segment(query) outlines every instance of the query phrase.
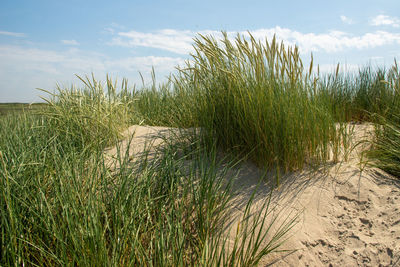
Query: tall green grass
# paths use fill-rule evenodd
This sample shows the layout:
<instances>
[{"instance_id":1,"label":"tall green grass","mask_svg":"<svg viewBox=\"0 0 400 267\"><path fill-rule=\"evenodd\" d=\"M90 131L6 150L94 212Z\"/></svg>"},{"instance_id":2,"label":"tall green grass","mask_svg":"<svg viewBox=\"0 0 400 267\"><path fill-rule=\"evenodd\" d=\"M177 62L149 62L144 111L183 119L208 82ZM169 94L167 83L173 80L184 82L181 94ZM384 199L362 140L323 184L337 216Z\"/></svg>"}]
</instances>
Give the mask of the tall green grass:
<instances>
[{"instance_id":1,"label":"tall green grass","mask_svg":"<svg viewBox=\"0 0 400 267\"><path fill-rule=\"evenodd\" d=\"M381 103L382 109L384 112L374 114L375 118L375 136L371 143L372 149L366 153L371 160L371 164L399 178L400 176L400 101L399 97L400 91L400 74L396 61L395 64L390 70L385 80L380 81L384 84L384 86L388 88L384 94L388 95L388 99L384 99L386 103Z\"/></svg>"},{"instance_id":2,"label":"tall green grass","mask_svg":"<svg viewBox=\"0 0 400 267\"><path fill-rule=\"evenodd\" d=\"M167 82L157 85L154 69L152 70L152 82L151 86L147 87L144 84L142 89L137 93L136 100L132 108L138 113L144 124L149 125L161 126L180 127L186 128L191 127L198 126L198 116L194 108L196 104L194 101L196 101L193 94L176 86L172 76L169 77Z\"/></svg>"},{"instance_id":3,"label":"tall green grass","mask_svg":"<svg viewBox=\"0 0 400 267\"><path fill-rule=\"evenodd\" d=\"M43 98L48 104L46 108L40 114L46 117L52 128L58 134L66 138L66 142L71 142L78 147L88 149L101 143L102 146L106 146L112 140L119 137L121 133L131 122L130 106L132 101L134 101L134 94L127 95L127 80L123 81L119 94L117 91L117 83L112 81L108 76L105 84L96 80L92 74L92 77L79 78L83 84L83 88L77 88L73 85L70 89L57 86L54 93L40 89L48 94Z\"/></svg>"},{"instance_id":4,"label":"tall green grass","mask_svg":"<svg viewBox=\"0 0 400 267\"><path fill-rule=\"evenodd\" d=\"M330 104L332 113L336 121L340 121L351 122L349 121L363 122L368 121L373 122L377 114L384 117L389 116L394 109L398 109L400 96L398 88L399 78L399 72L396 59L393 65L388 71L384 68L375 68L368 66L360 68L357 72L347 73L339 72L339 64L335 73L325 75L319 79L318 88L318 97L324 99L325 97L325 102Z\"/></svg>"},{"instance_id":5,"label":"tall green grass","mask_svg":"<svg viewBox=\"0 0 400 267\"><path fill-rule=\"evenodd\" d=\"M275 39L264 42L238 35L233 41L224 33L222 39L216 39L211 36L198 36L194 41L195 52L185 66L179 69L178 74L171 75L167 83L156 86L154 71L152 86L138 91L132 109L139 113L144 124L183 127L200 127L208 143L216 143L219 148L248 156L259 165L268 168L275 168L284 172L302 169L311 163L318 165L327 161L333 152L333 159L337 160L346 135L343 131L347 122L374 122L375 115L390 116L390 111L398 108L400 101L398 87L394 86L399 80L397 62L390 69L366 67L360 68L358 72L343 72L339 64L333 74L322 74L314 71L312 57L309 68L305 69L297 48L286 46Z\"/></svg>"},{"instance_id":6,"label":"tall green grass","mask_svg":"<svg viewBox=\"0 0 400 267\"><path fill-rule=\"evenodd\" d=\"M48 101L52 107L41 115L24 114L0 117L0 241L0 266L28 265L39 266L224 266L244 266L255 265L265 255L277 250L294 221L287 221L276 233L267 231L260 224L268 225L274 221L266 221L267 206L254 215L250 214L250 208L243 216L241 224L245 224L250 218L254 218L247 227L237 232L233 249L228 249L229 244L224 229L229 219L231 190L226 167L221 167L214 153L204 150L195 140L187 145L186 153L182 154L179 143L187 139L178 137L166 144L163 150L158 151L152 160L146 158L140 159L133 166L129 163L128 152L120 151L119 170L111 170L106 167L103 150L105 144L117 140L114 135L106 135L100 140L90 141L90 138L101 138L84 127L77 127L89 118L92 129L103 129L103 122L92 118L93 95L77 93L82 104L81 109L60 110L60 106L67 109L69 101L71 108L75 108L76 97L69 98L70 92L62 92L62 103ZM105 118L116 116L121 111L109 107L110 103L103 101L100 110ZM64 125L55 124L56 119L61 120L65 116ZM247 247L248 242L256 237L258 241ZM117 125L111 125L110 129L117 129ZM118 120L109 123L119 124Z\"/></svg>"},{"instance_id":7,"label":"tall green grass","mask_svg":"<svg viewBox=\"0 0 400 267\"><path fill-rule=\"evenodd\" d=\"M392 115L392 119L391 120L381 117L380 123L375 125L375 137L372 142L372 149L366 152L371 161L370 164L375 167L377 167L399 178L400 178L400 115L398 112L396 115ZM393 120L394 117L397 120Z\"/></svg>"},{"instance_id":8,"label":"tall green grass","mask_svg":"<svg viewBox=\"0 0 400 267\"><path fill-rule=\"evenodd\" d=\"M175 86L181 90L185 90L195 96L193 108L197 114L198 123L204 129L211 140L217 140L217 144L224 149L231 149L250 155L251 159L260 165L270 167L280 167L284 172L303 168L306 161L323 162L327 160L329 143L335 140L335 121L326 104L321 102L316 93L317 88L315 81L312 77L312 62L309 70L305 71L297 47L291 48L278 43L275 38L270 42L263 43L255 40L251 35L249 41L238 35L233 43L225 33L223 39L217 40L210 36L201 36L195 39L194 47L196 51L187 65L175 78Z\"/></svg>"}]
</instances>

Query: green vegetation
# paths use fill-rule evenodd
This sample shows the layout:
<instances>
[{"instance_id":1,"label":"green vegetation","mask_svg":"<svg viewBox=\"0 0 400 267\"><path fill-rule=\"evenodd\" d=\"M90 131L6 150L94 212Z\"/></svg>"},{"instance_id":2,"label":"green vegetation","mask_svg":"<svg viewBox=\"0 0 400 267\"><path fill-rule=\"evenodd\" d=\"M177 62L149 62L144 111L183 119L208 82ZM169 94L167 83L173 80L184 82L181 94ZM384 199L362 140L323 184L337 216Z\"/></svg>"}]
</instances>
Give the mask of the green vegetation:
<instances>
[{"instance_id":1,"label":"green vegetation","mask_svg":"<svg viewBox=\"0 0 400 267\"><path fill-rule=\"evenodd\" d=\"M250 43L238 36L233 44L226 35L220 44L212 38L204 37L195 40L197 50L192 62L180 74L178 86L197 96L197 110L199 123L206 131L211 140L215 140L219 146L225 149L233 149L249 154L251 159L260 165L270 167L276 166L281 167L285 172L303 168L306 160L311 159L317 162L326 161L328 144L335 136L335 122L328 110L326 105L322 105L316 95L316 85L310 77L312 68L305 75L297 48L287 48L282 44L278 44L274 38L270 44L263 44L251 38Z\"/></svg>"},{"instance_id":2,"label":"green vegetation","mask_svg":"<svg viewBox=\"0 0 400 267\"><path fill-rule=\"evenodd\" d=\"M52 129L59 133L68 140L73 140L75 146L87 149L92 146L99 146L103 147L108 144L113 140L119 137L120 133L129 126L129 99L118 96L116 92L116 84L113 84L111 80L107 78L106 88L92 77L92 79L87 78L85 79L79 77L86 87L82 90L78 90L72 87L71 89L64 89L57 87L55 93L46 92L52 96L46 100L48 105L46 109L39 113L48 119ZM126 83L123 83L123 88L126 87ZM103 89L107 89L106 93Z\"/></svg>"},{"instance_id":3,"label":"green vegetation","mask_svg":"<svg viewBox=\"0 0 400 267\"><path fill-rule=\"evenodd\" d=\"M261 43L252 38L246 40L239 36L232 42L225 35L223 40L216 40L212 37L200 36L195 40L195 53L185 67L181 68L178 74L172 76L168 83L138 91L133 109L143 115L144 124L183 127L202 127L206 143L215 144L225 150L230 150L247 156L259 165L268 168L276 168L283 172L300 170L311 163L317 165L325 163L333 151L333 159L338 160L340 148L346 140L345 124L349 122L374 122L375 114L385 117L399 111L399 72L396 61L390 70L367 67L360 69L358 73L342 73L338 64L335 74L324 75L313 71L313 59L311 58L310 67L305 70L296 47L288 48L274 39L270 42Z\"/></svg>"},{"instance_id":4,"label":"green vegetation","mask_svg":"<svg viewBox=\"0 0 400 267\"><path fill-rule=\"evenodd\" d=\"M333 75L326 75L319 84L319 98L325 98L327 102L331 103L332 111L336 121L353 121L360 122L369 121L373 122L376 114L386 117L394 113L399 112L399 71L397 61L395 61L393 67L388 70L381 68L374 70L369 66L360 69L358 73L345 74L337 72Z\"/></svg>"},{"instance_id":5,"label":"green vegetation","mask_svg":"<svg viewBox=\"0 0 400 267\"><path fill-rule=\"evenodd\" d=\"M370 159L372 159L371 165L379 168L393 175L398 178L400 178L400 113L391 113L391 116L388 118L380 117L380 122L375 125L375 137L372 143L372 149L366 152Z\"/></svg>"},{"instance_id":6,"label":"green vegetation","mask_svg":"<svg viewBox=\"0 0 400 267\"><path fill-rule=\"evenodd\" d=\"M46 107L46 104L44 103L34 103L30 104L22 103L0 103L0 116L13 113L19 113L27 111L36 111Z\"/></svg>"},{"instance_id":7,"label":"green vegetation","mask_svg":"<svg viewBox=\"0 0 400 267\"><path fill-rule=\"evenodd\" d=\"M232 42L225 36L222 40L200 35L195 41L196 52L191 60L165 83L157 86L154 77L152 86L141 90L129 89L124 79L120 87L109 79L103 84L92 78L82 78L83 88L57 88L54 93L47 92L46 109L39 108L33 112L12 112L0 117L0 248L0 266L20 265L57 266L249 266L256 265L263 256L277 251L295 221L287 220L272 233L269 227L276 222L269 214L270 208L269 198L257 212L253 213L253 197L247 204L232 243L227 239L225 226L230 222L232 189L229 174L236 162L218 159L217 152L221 149L246 157L267 169L277 168L277 173L300 170L310 165L325 164L332 152L335 159L343 145L347 150L345 123L367 121L376 123L376 136L370 156L376 166L400 177L399 74L397 63L389 70L365 68L354 74L341 73L338 68L334 74L323 76L313 71L312 60L310 68L305 71L297 49L286 47L275 40L263 43L239 36ZM105 147L118 144L121 131L131 124L140 124L179 127L200 127L200 134L180 134L171 139L151 158L144 156L131 165L127 151L120 151L118 159L120 168L113 170L107 167L104 151ZM2 111L11 107L3 105Z\"/></svg>"},{"instance_id":8,"label":"green vegetation","mask_svg":"<svg viewBox=\"0 0 400 267\"><path fill-rule=\"evenodd\" d=\"M0 173L1 237L1 265L77 265L81 266L94 265L182 266L193 265L208 266L233 264L246 266L256 264L262 256L275 250L294 221L289 221L272 235L258 226L267 223L265 214L269 212L268 205L253 216L249 216L250 208L243 214L242 225L231 251L223 249L228 247L223 227L229 222L229 202L231 195L229 179L226 175L227 167L221 167L214 153L207 152L195 142L187 144L186 154L178 156L184 137L174 140L155 156L154 162L144 158L134 166L129 165L127 154L123 150L119 159L120 167L116 172L106 168L103 152L105 145L113 139L112 135L106 135L103 140L98 141L98 133L74 126L79 120L69 120L70 113L65 113L67 126L60 127L54 119L61 115L57 107L52 107L41 116L26 114L6 116L0 120ZM103 128L102 122L92 116L89 107L81 107L88 113L86 117L94 130ZM108 109L108 100L102 103L104 111L120 114L118 109ZM118 120L113 120L110 129L117 129ZM90 96L85 95L86 103L92 105ZM269 238L270 242L261 247L261 242ZM71 106L79 98L69 98ZM257 242L247 248L248 240ZM92 136L94 141L89 143ZM79 111L76 116L82 115Z\"/></svg>"}]
</instances>

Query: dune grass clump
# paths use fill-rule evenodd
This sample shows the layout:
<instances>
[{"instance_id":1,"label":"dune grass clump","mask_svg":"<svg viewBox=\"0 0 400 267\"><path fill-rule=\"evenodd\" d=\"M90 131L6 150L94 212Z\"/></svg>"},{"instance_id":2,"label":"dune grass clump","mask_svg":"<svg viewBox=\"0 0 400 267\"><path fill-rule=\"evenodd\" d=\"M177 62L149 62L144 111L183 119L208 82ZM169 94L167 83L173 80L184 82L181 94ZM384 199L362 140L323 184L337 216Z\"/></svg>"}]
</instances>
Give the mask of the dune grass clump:
<instances>
[{"instance_id":1,"label":"dune grass clump","mask_svg":"<svg viewBox=\"0 0 400 267\"><path fill-rule=\"evenodd\" d=\"M47 98L43 98L48 104L45 110L40 113L46 117L52 125L52 128L59 134L65 137L69 142L73 142L78 146L88 148L100 142L104 146L110 143L114 139L119 137L120 133L129 125L130 119L129 109L132 98L127 97L123 92L127 92L127 81L123 80L121 94L120 96L117 92L117 83L108 78L105 85L95 79L92 74L92 78L87 77L85 78L77 77L83 82L84 86L81 90L73 86L69 89L57 86L55 93L42 90L51 95Z\"/></svg>"},{"instance_id":2,"label":"dune grass clump","mask_svg":"<svg viewBox=\"0 0 400 267\"><path fill-rule=\"evenodd\" d=\"M399 178L400 178L400 96L400 74L396 61L394 65L391 69L385 80L380 81L388 88L385 94L389 97L384 100L388 103L384 110L386 112L374 114L375 118L375 136L372 142L372 149L366 153L371 160L372 165L381 169Z\"/></svg>"},{"instance_id":3,"label":"dune grass clump","mask_svg":"<svg viewBox=\"0 0 400 267\"><path fill-rule=\"evenodd\" d=\"M367 155L370 157L372 165L381 169L399 178L400 178L400 118L399 114L395 115L392 115L392 120L388 120L382 117L380 123L375 125L375 138L372 142L372 149L369 151L367 151ZM397 118L396 122L393 118Z\"/></svg>"},{"instance_id":4,"label":"dune grass clump","mask_svg":"<svg viewBox=\"0 0 400 267\"><path fill-rule=\"evenodd\" d=\"M195 99L191 92L186 90L181 90L175 84L171 76L168 81L157 85L154 69L152 71L152 82L151 86L147 86L143 85L143 88L137 93L133 108L139 115L143 123L147 125L159 126L180 127L185 128L198 126L197 115L196 111L194 108L195 102L194 104Z\"/></svg>"},{"instance_id":5,"label":"dune grass clump","mask_svg":"<svg viewBox=\"0 0 400 267\"><path fill-rule=\"evenodd\" d=\"M270 42L261 43L257 41L250 35L250 41L238 35L233 43L225 33L223 39L217 40L212 37L202 36L195 39L195 52L191 59L175 78L177 88L190 91L195 97L194 106L197 113L199 125L204 128L210 139L216 140L217 144L224 149L232 149L248 155L259 165L270 167L276 166L285 171L296 170L304 167L305 162L323 162L327 159L328 143L334 139L335 131L334 121L326 104L321 102L316 96L317 83L312 77L312 62L309 70L305 71L297 48L291 48L278 43L275 38Z\"/></svg>"},{"instance_id":6,"label":"dune grass clump","mask_svg":"<svg viewBox=\"0 0 400 267\"><path fill-rule=\"evenodd\" d=\"M320 102L329 107L328 110L332 115L336 123L337 122L350 122L355 116L355 109L353 103L355 89L354 86L354 79L357 77L351 73L344 73L340 71L340 65L338 64L334 73L322 74L318 75L318 82L316 83L317 89L317 93L316 97Z\"/></svg>"},{"instance_id":7,"label":"dune grass clump","mask_svg":"<svg viewBox=\"0 0 400 267\"><path fill-rule=\"evenodd\" d=\"M373 122L377 115L385 117L390 116L394 109L398 109L400 101L400 93L398 89L399 77L399 72L396 59L393 65L388 71L384 68L374 68L370 66L362 67L356 72L344 73L339 71L339 64L334 74L327 74L321 77L318 82L318 98L325 99L324 102L331 106L331 112L336 121L349 122Z\"/></svg>"},{"instance_id":8,"label":"dune grass clump","mask_svg":"<svg viewBox=\"0 0 400 267\"><path fill-rule=\"evenodd\" d=\"M399 84L400 82L398 65L395 59L393 66L388 70L381 68L374 70L370 67L367 67L360 70L358 76L355 80L355 84L353 87L354 94L353 104L357 109L359 115L360 121L373 121L376 115L385 117L389 117L399 111L400 97L400 88Z\"/></svg>"},{"instance_id":9,"label":"dune grass clump","mask_svg":"<svg viewBox=\"0 0 400 267\"><path fill-rule=\"evenodd\" d=\"M54 127L55 115L47 111L41 115L24 114L0 117L0 211L0 266L228 266L243 266L256 265L263 256L278 250L286 233L294 225L294 220L287 221L273 233L260 226L274 223L265 217L269 212L268 201L259 212L247 210L241 219L241 224L247 227L238 228L231 250L224 228L229 221L231 208L228 204L231 197L230 179L227 175L229 168L220 164L215 152L205 151L196 140L187 145L186 138L176 137L168 142L163 150L157 151L153 159L139 158L134 165L130 164L127 151L120 151L118 170L107 169L104 154L104 144L111 140L106 135L103 140L77 145L76 136L85 136L87 128L80 129L70 125ZM81 113L71 113L66 110L66 123L80 122ZM188 147L182 155L180 141ZM252 208L252 199L247 205Z\"/></svg>"}]
</instances>

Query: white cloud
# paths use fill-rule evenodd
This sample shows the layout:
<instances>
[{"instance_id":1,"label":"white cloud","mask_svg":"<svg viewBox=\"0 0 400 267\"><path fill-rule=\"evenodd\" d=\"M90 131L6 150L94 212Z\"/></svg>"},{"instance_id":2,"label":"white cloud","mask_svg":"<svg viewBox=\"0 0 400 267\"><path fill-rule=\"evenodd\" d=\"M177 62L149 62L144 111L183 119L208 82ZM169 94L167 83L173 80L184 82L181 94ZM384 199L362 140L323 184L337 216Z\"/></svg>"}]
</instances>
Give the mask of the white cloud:
<instances>
[{"instance_id":1,"label":"white cloud","mask_svg":"<svg viewBox=\"0 0 400 267\"><path fill-rule=\"evenodd\" d=\"M0 31L0 35L3 35L15 37L25 37L25 34L23 33L12 32L4 31Z\"/></svg>"},{"instance_id":2,"label":"white cloud","mask_svg":"<svg viewBox=\"0 0 400 267\"><path fill-rule=\"evenodd\" d=\"M354 21L350 18L347 17L343 15L340 16L341 21L347 24L354 24Z\"/></svg>"},{"instance_id":3,"label":"white cloud","mask_svg":"<svg viewBox=\"0 0 400 267\"><path fill-rule=\"evenodd\" d=\"M76 46L80 44L75 40L71 39L73 40L61 40L62 43L66 45L71 45Z\"/></svg>"},{"instance_id":4,"label":"white cloud","mask_svg":"<svg viewBox=\"0 0 400 267\"><path fill-rule=\"evenodd\" d=\"M125 26L122 25L115 22L112 22L110 25L110 27L120 29L125 29Z\"/></svg>"},{"instance_id":5,"label":"white cloud","mask_svg":"<svg viewBox=\"0 0 400 267\"><path fill-rule=\"evenodd\" d=\"M107 27L105 27L103 33L108 33L113 34L118 30L116 29L123 30L125 29L125 26L119 24L114 22L113 22Z\"/></svg>"},{"instance_id":6,"label":"white cloud","mask_svg":"<svg viewBox=\"0 0 400 267\"><path fill-rule=\"evenodd\" d=\"M304 33L277 26L276 27L267 29L259 29L251 31L252 36L262 41L266 38L270 40L275 35L287 45L297 45L302 52L319 51L330 53L339 52L348 49L366 49L393 44L400 44L400 33L392 33L384 31L377 31L360 35L353 35L345 32L337 31L331 31L327 33L315 34L317 33ZM186 30L184 31L165 29L149 33L135 31L123 32L119 32L117 37L113 38L110 44L113 45L129 47L146 47L155 48L172 52L179 54L187 54L193 51L192 45L193 39L196 35L195 32ZM201 34L212 35L217 38L221 38L221 33L217 31L206 30L198 32ZM236 37L236 32L227 32L230 39ZM248 32L242 31L240 35L248 36Z\"/></svg>"},{"instance_id":7,"label":"white cloud","mask_svg":"<svg viewBox=\"0 0 400 267\"><path fill-rule=\"evenodd\" d=\"M280 29L279 27L276 29L277 37L282 40L297 44L302 52L317 51L321 51L329 53L333 53L343 51L347 49L355 49L359 50L373 48L380 46L392 44L400 44L400 34L381 31L377 31L372 33L367 33L363 35L356 36L340 31L332 31L328 33L321 34L309 33L304 34L299 32L293 31L286 29Z\"/></svg>"},{"instance_id":8,"label":"white cloud","mask_svg":"<svg viewBox=\"0 0 400 267\"><path fill-rule=\"evenodd\" d=\"M114 28L110 27L105 27L103 33L107 33L114 34L115 32Z\"/></svg>"},{"instance_id":9,"label":"white cloud","mask_svg":"<svg viewBox=\"0 0 400 267\"><path fill-rule=\"evenodd\" d=\"M155 67L159 71L165 72L165 71L169 72L173 70L177 65L183 65L184 59L180 58L166 57L145 56L141 57L130 57L117 60L112 60L104 62L109 68L114 69L121 69L129 71L136 71L147 72L151 71L152 67Z\"/></svg>"},{"instance_id":10,"label":"white cloud","mask_svg":"<svg viewBox=\"0 0 400 267\"><path fill-rule=\"evenodd\" d=\"M339 72L346 73L357 72L362 66L363 65L353 64L339 64ZM318 66L321 74L330 74L335 73L337 68L337 64L319 64ZM316 70L317 66L315 69Z\"/></svg>"},{"instance_id":11,"label":"white cloud","mask_svg":"<svg viewBox=\"0 0 400 267\"><path fill-rule=\"evenodd\" d=\"M153 33L147 33L134 31L124 32L119 32L117 37L112 40L111 44L131 47L138 46L156 48L165 50L180 54L187 54L191 50L191 46L192 40L194 33L190 31L183 31L168 29L163 29L165 30L160 30Z\"/></svg>"},{"instance_id":12,"label":"white cloud","mask_svg":"<svg viewBox=\"0 0 400 267\"><path fill-rule=\"evenodd\" d=\"M34 71L56 75L60 75L66 72L71 74L75 73L102 72L114 71L128 72L149 71L153 67L161 71L171 70L180 63L181 66L184 62L183 58L149 56L117 58L117 59L107 57L101 54L84 51L77 49L71 49L59 52L57 51L29 48L25 48L18 46L0 46L0 70L4 70L8 68L21 71Z\"/></svg>"},{"instance_id":13,"label":"white cloud","mask_svg":"<svg viewBox=\"0 0 400 267\"><path fill-rule=\"evenodd\" d=\"M151 56L114 58L106 56L102 54L80 50L75 48L62 51L57 51L8 45L0 45L0 89L0 102L9 101L39 101L34 95L44 95L34 88L41 88L51 90L55 87L56 82L63 84L70 85L73 81L80 86L81 84L74 76L74 74L83 75L94 73L97 79L104 80L107 73L115 77L127 77L131 83L141 84L141 80L138 72L142 73L146 82L151 81L150 72L153 66L158 77L164 78L173 70L175 66L184 62L183 58L161 57ZM158 79L160 82L164 79Z\"/></svg>"},{"instance_id":14,"label":"white cloud","mask_svg":"<svg viewBox=\"0 0 400 267\"><path fill-rule=\"evenodd\" d=\"M104 70L104 65L96 54L83 53L79 50L75 49L66 50L61 52L56 51L31 48L26 48L18 46L0 46L0 71L8 69L9 71L13 71L17 73L30 72L55 76L60 75L62 76L66 71L71 74L84 71L89 72L93 70L99 71Z\"/></svg>"},{"instance_id":15,"label":"white cloud","mask_svg":"<svg viewBox=\"0 0 400 267\"><path fill-rule=\"evenodd\" d=\"M386 25L398 28L399 26L400 28L400 19L396 17L392 17L385 15L379 15L375 17L370 21L371 26L372 25L375 26L379 26Z\"/></svg>"}]
</instances>

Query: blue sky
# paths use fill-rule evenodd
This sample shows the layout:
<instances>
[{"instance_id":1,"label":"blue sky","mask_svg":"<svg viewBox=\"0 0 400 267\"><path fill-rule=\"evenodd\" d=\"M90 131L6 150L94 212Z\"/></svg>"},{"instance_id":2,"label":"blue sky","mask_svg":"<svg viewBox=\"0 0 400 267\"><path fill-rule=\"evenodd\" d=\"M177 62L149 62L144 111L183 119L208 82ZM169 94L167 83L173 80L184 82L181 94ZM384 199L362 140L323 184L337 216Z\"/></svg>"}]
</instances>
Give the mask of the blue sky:
<instances>
[{"instance_id":1,"label":"blue sky","mask_svg":"<svg viewBox=\"0 0 400 267\"><path fill-rule=\"evenodd\" d=\"M299 46L305 65L309 61L311 52L322 70L330 71L336 63L341 62L349 71L368 64L375 66L390 66L395 58L400 59L400 1L396 0L384 1L270 1L240 0L220 1L216 0L188 1L179 0L160 1L140 0L124 1L28 0L2 0L0 4L0 102L31 102L40 101L39 96L44 94L34 88L42 88L52 91L57 83L66 86L73 84L80 85L74 74L83 75L94 73L97 78L104 80L106 73L120 80L125 77L133 84L141 85L139 71L143 74L145 81L150 82L150 72L153 65L155 69L157 78L160 82L178 65L182 65L191 51L192 38L198 33L211 34L217 37L223 29L232 37L238 32L244 34L249 31L257 38L264 40L275 35L287 44Z\"/></svg>"}]
</instances>

